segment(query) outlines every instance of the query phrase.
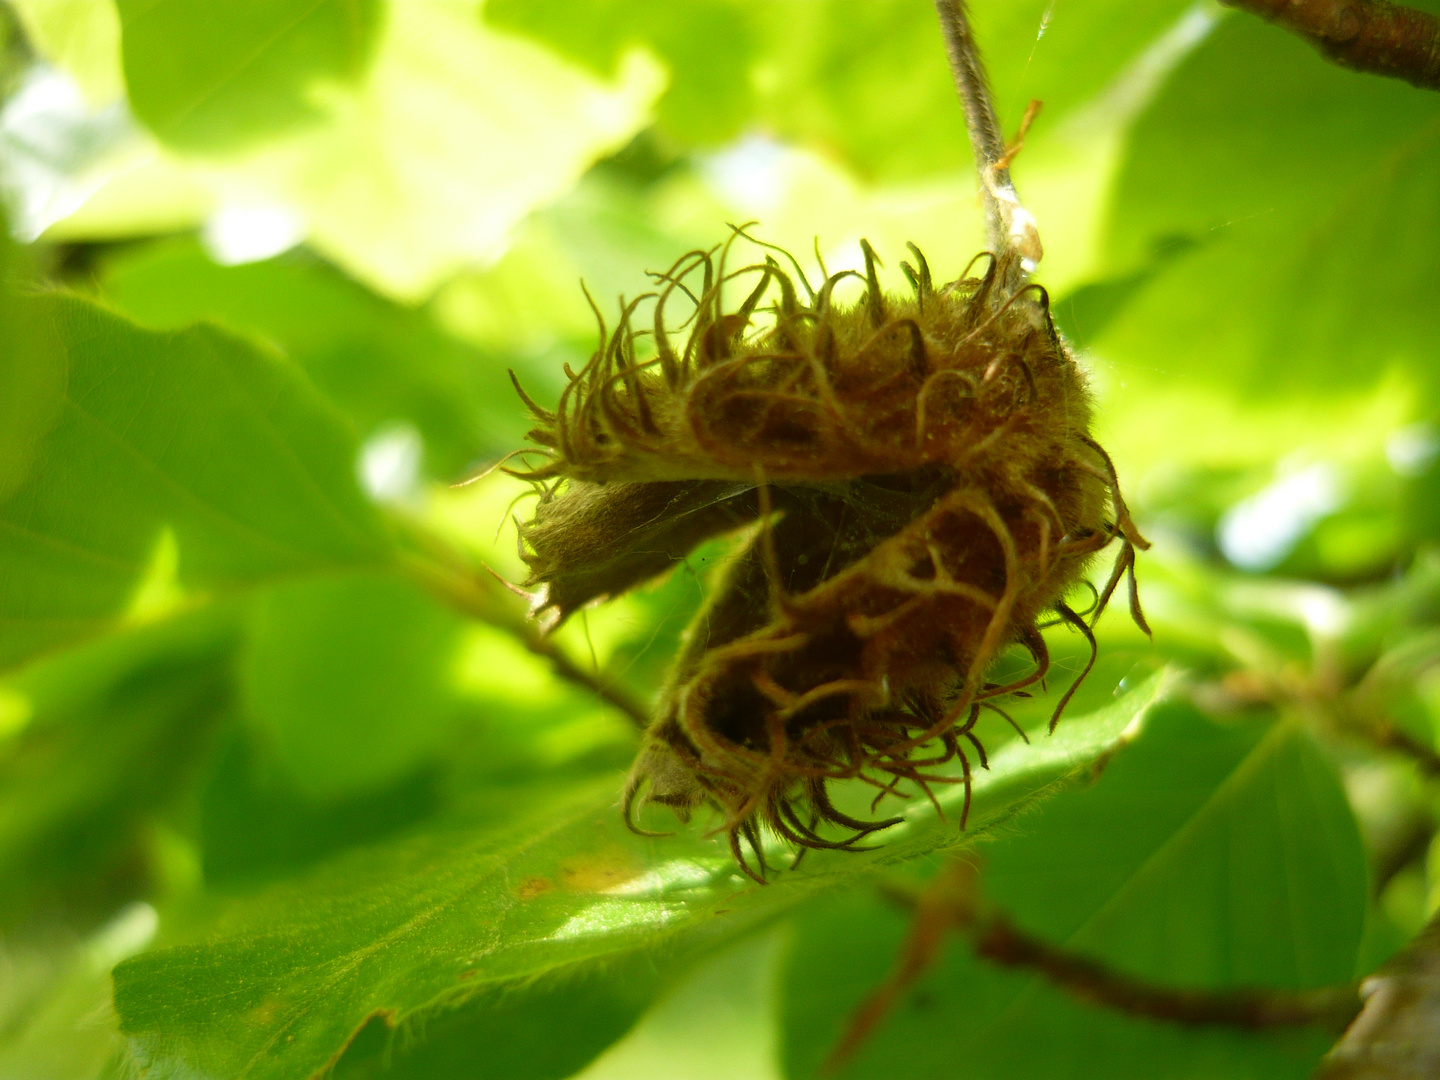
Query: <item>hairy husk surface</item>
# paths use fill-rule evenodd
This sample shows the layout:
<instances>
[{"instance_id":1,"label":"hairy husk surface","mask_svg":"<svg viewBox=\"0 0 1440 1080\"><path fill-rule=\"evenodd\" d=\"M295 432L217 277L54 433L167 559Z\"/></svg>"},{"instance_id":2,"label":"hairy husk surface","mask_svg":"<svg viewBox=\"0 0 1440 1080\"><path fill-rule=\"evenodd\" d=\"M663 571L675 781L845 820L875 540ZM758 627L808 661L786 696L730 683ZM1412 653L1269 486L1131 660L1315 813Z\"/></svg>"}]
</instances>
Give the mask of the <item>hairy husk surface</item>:
<instances>
[{"instance_id":1,"label":"hairy husk surface","mask_svg":"<svg viewBox=\"0 0 1440 1080\"><path fill-rule=\"evenodd\" d=\"M656 279L656 291L629 302L586 366L571 376L554 412L525 399L538 423L530 434L546 460L521 474L540 486L540 501L520 533L537 615L550 627L583 605L665 573L697 543L743 529L747 540L689 629L625 789L626 820L640 801L668 805L683 819L702 802L719 808L732 851L745 871L763 879L762 826L800 847L846 847L900 819L861 820L836 808L828 782L859 777L886 795L902 783L963 782L969 792L968 744L984 766L986 754L973 729L982 708L1043 679L1049 662L1038 620L1055 616L1094 638L1064 598L1096 551L1118 537L1122 548L1097 613L1144 542L1130 522L1109 458L1090 437L1091 404L1081 372L1054 328L1043 289L1005 287L1020 276L989 254L972 261L984 271L937 287L917 248L907 297L882 293L868 243L865 274L839 272L812 288L794 260L738 231L723 248L688 254ZM1014 643L1030 651L1035 670L1004 686L985 681L999 651ZM834 293L851 276L864 285L859 301L839 304ZM728 269L737 242L764 253L759 261ZM742 838L759 861L759 874L745 860ZM726 292L744 299L727 309Z\"/></svg>"}]
</instances>

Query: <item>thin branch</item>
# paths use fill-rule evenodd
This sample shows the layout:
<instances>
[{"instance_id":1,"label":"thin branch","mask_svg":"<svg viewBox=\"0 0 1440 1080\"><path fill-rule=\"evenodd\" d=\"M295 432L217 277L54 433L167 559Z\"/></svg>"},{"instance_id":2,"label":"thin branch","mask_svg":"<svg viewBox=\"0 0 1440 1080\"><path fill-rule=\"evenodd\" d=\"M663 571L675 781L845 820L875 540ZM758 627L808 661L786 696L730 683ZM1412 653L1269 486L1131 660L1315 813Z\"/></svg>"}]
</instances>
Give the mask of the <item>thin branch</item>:
<instances>
[{"instance_id":1,"label":"thin branch","mask_svg":"<svg viewBox=\"0 0 1440 1080\"><path fill-rule=\"evenodd\" d=\"M642 731L649 725L649 715L646 709L601 672L589 672L565 654L557 644L542 634L515 599L499 585L464 565L460 556L447 548L441 551L439 538L427 533L422 537L417 534L418 526L411 522L400 521L403 531L411 541L422 540L426 555L401 550L400 565L410 576L440 600L463 614L510 634L528 650L548 661L557 675L597 696L622 712Z\"/></svg>"},{"instance_id":2,"label":"thin branch","mask_svg":"<svg viewBox=\"0 0 1440 1080\"><path fill-rule=\"evenodd\" d=\"M625 715L642 732L649 726L650 718L648 711L630 695L616 685L602 672L592 673L579 666L550 640L532 632L523 637L522 642L529 651L548 660L559 676L587 690L610 704Z\"/></svg>"},{"instance_id":3,"label":"thin branch","mask_svg":"<svg viewBox=\"0 0 1440 1080\"><path fill-rule=\"evenodd\" d=\"M1428 653L1426 664L1398 667L1389 657L1381 657L1354 686L1337 686L1327 673L1268 672L1254 669L1233 671L1220 683L1201 687L1205 707L1218 711L1261 704L1279 709L1294 708L1331 731L1364 741L1376 749L1407 757L1427 779L1440 779L1440 752L1397 725L1389 716L1388 699L1416 681L1424 669L1440 663L1440 654Z\"/></svg>"},{"instance_id":4,"label":"thin branch","mask_svg":"<svg viewBox=\"0 0 1440 1080\"><path fill-rule=\"evenodd\" d=\"M964 0L934 0L956 89L962 103L968 134L974 154L986 216L987 238L993 252L1007 268L1014 264L1002 257L1014 250L1023 260L1016 269L1028 273L1040 259L1043 252L1034 219L1020 202L1008 169L1014 151L1007 148L995 111L984 67L973 36ZM1033 117L1035 104L1027 112L1027 122Z\"/></svg>"},{"instance_id":5,"label":"thin branch","mask_svg":"<svg viewBox=\"0 0 1440 1080\"><path fill-rule=\"evenodd\" d=\"M1411 759L1421 772L1432 778L1440 777L1440 755L1434 750L1387 720L1379 720L1369 723L1356 723L1350 726L1349 730L1356 732L1366 738L1379 748L1396 752Z\"/></svg>"},{"instance_id":6,"label":"thin branch","mask_svg":"<svg viewBox=\"0 0 1440 1080\"><path fill-rule=\"evenodd\" d=\"M1401 79L1423 89L1440 90L1440 19L1422 11L1381 0L1221 0L1225 4L1251 12L1310 41L1328 60L1358 71Z\"/></svg>"},{"instance_id":7,"label":"thin branch","mask_svg":"<svg viewBox=\"0 0 1440 1080\"><path fill-rule=\"evenodd\" d=\"M957 92L961 100L970 141L982 182L986 168L997 169L997 180L1010 184L1008 170L998 170L1005 155L1005 141L994 109L986 73L970 28L968 14L963 0L934 0L945 41L947 55ZM991 195L984 191L992 243L1000 244L1004 237L995 233L1000 223Z\"/></svg>"},{"instance_id":8,"label":"thin branch","mask_svg":"<svg viewBox=\"0 0 1440 1080\"><path fill-rule=\"evenodd\" d=\"M1413 866L1423 866L1436 832L1436 824L1428 810L1416 806L1397 828L1385 832L1373 846L1371 884L1371 896L1378 898L1398 875Z\"/></svg>"},{"instance_id":9,"label":"thin branch","mask_svg":"<svg viewBox=\"0 0 1440 1080\"><path fill-rule=\"evenodd\" d=\"M1156 984L1115 971L1098 961L1050 944L1016 927L1007 916L982 903L978 891L978 872L973 865L956 861L944 869L923 891L913 892L881 887L884 897L914 912L911 928L889 977L856 1009L826 1063L825 1071L833 1071L848 1061L885 1018L902 995L939 959L950 930L965 936L975 954L1001 966L1032 970L1076 997L1131 1015L1190 1026L1224 1026L1252 1029L1313 1024L1341 1032L1361 1008L1358 987L1348 984L1301 992L1251 988L1219 990L1181 989Z\"/></svg>"},{"instance_id":10,"label":"thin branch","mask_svg":"<svg viewBox=\"0 0 1440 1080\"><path fill-rule=\"evenodd\" d=\"M1357 987L1346 985L1301 992L1246 988L1223 990L1178 989L1151 983L1119 973L1094 960L1068 952L1019 930L1003 915L993 914L971 927L969 933L976 954L1003 966L1033 969L1076 996L1130 1015L1193 1026L1221 1025L1250 1029L1310 1024L1342 1029L1361 1007Z\"/></svg>"},{"instance_id":11,"label":"thin branch","mask_svg":"<svg viewBox=\"0 0 1440 1080\"><path fill-rule=\"evenodd\" d=\"M880 887L886 899L914 911L910 928L890 974L851 1014L839 1040L821 1066L821 1075L834 1073L847 1063L880 1025L903 994L939 960L950 931L963 923L957 909L965 904L964 885L948 866L927 889L912 893ZM951 864L957 868L966 864Z\"/></svg>"}]
</instances>

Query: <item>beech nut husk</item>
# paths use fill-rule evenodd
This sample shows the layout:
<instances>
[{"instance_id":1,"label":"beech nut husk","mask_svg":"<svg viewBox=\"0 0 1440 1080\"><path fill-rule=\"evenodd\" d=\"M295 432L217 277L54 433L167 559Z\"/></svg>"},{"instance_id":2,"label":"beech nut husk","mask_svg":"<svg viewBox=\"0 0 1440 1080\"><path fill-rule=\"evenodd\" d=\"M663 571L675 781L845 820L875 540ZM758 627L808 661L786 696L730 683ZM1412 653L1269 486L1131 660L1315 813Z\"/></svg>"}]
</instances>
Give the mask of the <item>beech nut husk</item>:
<instances>
[{"instance_id":1,"label":"beech nut husk","mask_svg":"<svg viewBox=\"0 0 1440 1080\"><path fill-rule=\"evenodd\" d=\"M1110 458L1090 435L1092 402L1081 370L1053 325L1044 289L1027 284L1000 258L983 253L958 280L937 286L914 244L909 295L884 294L873 250L862 240L867 272L833 273L813 288L794 259L738 230L722 248L689 253L655 279L655 291L627 302L584 369L572 373L555 410L545 410L520 391L537 422L529 437L544 453L534 468L513 470L540 486L540 502L519 532L537 616L548 628L592 601L621 593L665 572L705 539L738 531L746 538L686 634L624 791L625 819L643 802L669 806L683 821L697 805L713 805L740 867L763 881L762 827L798 847L848 848L900 819L858 819L834 806L827 784L859 777L889 795L901 784L965 783L969 810L970 752L988 764L974 727L982 709L1045 678L1049 661L1040 621L1060 618L1094 641L1089 624L1063 600L1098 551L1118 539L1120 555L1093 611L1096 617L1128 570L1133 617L1145 627L1133 586L1134 550L1148 546L1130 520ZM985 679L1000 651L1013 644L1029 650L1034 670L1002 686ZM864 285L858 301L841 303L834 294L852 276ZM733 269L738 244L762 254Z\"/></svg>"}]
</instances>

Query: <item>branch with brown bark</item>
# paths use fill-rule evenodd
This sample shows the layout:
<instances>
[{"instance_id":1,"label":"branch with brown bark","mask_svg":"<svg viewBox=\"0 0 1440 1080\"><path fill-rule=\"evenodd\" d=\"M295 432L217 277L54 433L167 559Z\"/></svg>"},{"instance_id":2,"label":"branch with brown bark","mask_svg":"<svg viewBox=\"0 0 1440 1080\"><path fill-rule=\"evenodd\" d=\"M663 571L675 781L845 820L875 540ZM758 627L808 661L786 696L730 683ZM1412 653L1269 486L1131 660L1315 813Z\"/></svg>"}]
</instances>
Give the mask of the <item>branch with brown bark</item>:
<instances>
[{"instance_id":1,"label":"branch with brown bark","mask_svg":"<svg viewBox=\"0 0 1440 1080\"><path fill-rule=\"evenodd\" d=\"M1428 1080L1440 1075L1440 916L1435 919L1395 957L1361 984L1364 1007L1317 1072L1317 1080Z\"/></svg>"},{"instance_id":2,"label":"branch with brown bark","mask_svg":"<svg viewBox=\"0 0 1440 1080\"><path fill-rule=\"evenodd\" d=\"M641 731L649 724L649 710L626 691L615 679L600 671L589 671L569 657L558 644L543 634L511 594L513 588L492 571L485 573L463 554L427 528L396 512L390 519L405 546L398 560L401 568L432 595L465 616L490 625L514 637L528 651L548 661L556 675L598 697L621 712Z\"/></svg>"},{"instance_id":3,"label":"branch with brown bark","mask_svg":"<svg viewBox=\"0 0 1440 1080\"><path fill-rule=\"evenodd\" d=\"M1130 1015L1193 1026L1219 1025L1249 1029L1314 1024L1341 1030L1361 1007L1356 988L1348 985L1303 992L1288 992L1265 989L1198 990L1172 988L1129 977L1096 961L1064 950L1025 933L1002 915L994 914L970 929L969 935L976 954L1003 966L1031 969L1078 997Z\"/></svg>"},{"instance_id":4,"label":"branch with brown bark","mask_svg":"<svg viewBox=\"0 0 1440 1080\"><path fill-rule=\"evenodd\" d=\"M1220 0L1225 4L1251 12L1310 41L1331 61L1354 70L1401 79L1423 89L1440 90L1440 19L1422 11L1381 0Z\"/></svg>"},{"instance_id":5,"label":"branch with brown bark","mask_svg":"<svg viewBox=\"0 0 1440 1080\"><path fill-rule=\"evenodd\" d=\"M1076 997L1134 1016L1192 1026L1221 1025L1253 1030L1280 1026L1315 1025L1339 1032L1354 1018L1361 1004L1357 986L1349 984L1299 992L1254 988L1215 990L1173 988L1138 979L1029 934L980 899L977 868L965 862L953 862L922 892L884 889L887 898L914 911L911 927L890 976L855 1010L825 1066L829 1072L849 1061L902 997L939 958L951 932L965 937L976 954L997 965L1033 971Z\"/></svg>"}]
</instances>

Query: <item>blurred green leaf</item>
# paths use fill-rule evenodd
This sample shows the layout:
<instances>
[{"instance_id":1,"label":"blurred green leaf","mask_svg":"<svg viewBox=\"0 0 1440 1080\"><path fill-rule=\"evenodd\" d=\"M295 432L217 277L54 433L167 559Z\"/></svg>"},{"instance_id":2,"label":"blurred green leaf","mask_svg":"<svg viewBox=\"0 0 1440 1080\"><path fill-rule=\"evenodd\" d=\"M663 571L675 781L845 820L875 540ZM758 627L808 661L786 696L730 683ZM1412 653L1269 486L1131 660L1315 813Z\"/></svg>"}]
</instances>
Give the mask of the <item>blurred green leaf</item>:
<instances>
[{"instance_id":1,"label":"blurred green leaf","mask_svg":"<svg viewBox=\"0 0 1440 1080\"><path fill-rule=\"evenodd\" d=\"M116 970L117 1007L140 1060L152 1068L178 1064L204 1072L255 1078L316 1071L374 1015L399 1023L469 994L604 957L617 957L708 926L709 935L743 927L818 889L853 882L868 871L956 843L961 837L926 804L914 805L883 847L864 853L812 852L802 866L761 889L742 877L719 841L690 831L657 842L627 832L614 806L620 778L609 777L561 799L511 802L525 810L498 829L455 828L343 857L318 873L243 906L203 942L149 953ZM970 836L992 829L1057 781L1113 749L1164 693L1167 680L1158 674L1099 714L1068 720L1055 737L1002 748L976 783ZM959 791L943 793L941 803L958 812Z\"/></svg>"},{"instance_id":2,"label":"blurred green leaf","mask_svg":"<svg viewBox=\"0 0 1440 1080\"><path fill-rule=\"evenodd\" d=\"M364 499L354 478L354 439L344 424L291 366L211 327L174 334L152 334L77 298L49 297L27 302L30 317L45 322L53 335L50 346L32 358L59 369L65 395L23 481L0 507L0 667L114 628L127 617L146 618L229 591L289 576L384 561L389 541L377 513ZM1 372L33 359L7 350Z\"/></svg>"},{"instance_id":3,"label":"blurred green leaf","mask_svg":"<svg viewBox=\"0 0 1440 1080\"><path fill-rule=\"evenodd\" d=\"M1418 542L1440 547L1440 458L1433 458L1409 475L1404 485L1401 498L1403 519L1408 535Z\"/></svg>"},{"instance_id":4,"label":"blurred green leaf","mask_svg":"<svg viewBox=\"0 0 1440 1080\"><path fill-rule=\"evenodd\" d=\"M344 410L364 437L397 425L411 425L420 432L429 475L456 480L468 466L488 455L498 456L519 445L527 424L498 356L465 345L439 330L425 312L408 309L379 297L303 251L265 261L230 267L217 265L189 238L123 252L103 263L101 294L142 324L155 329L177 329L201 319L214 319L239 332L255 334L280 345L306 372L328 398Z\"/></svg>"},{"instance_id":5,"label":"blurred green leaf","mask_svg":"<svg viewBox=\"0 0 1440 1080\"><path fill-rule=\"evenodd\" d=\"M317 90L322 83L355 81L364 73L382 13L380 0L255 0L217 7L197 6L182 0L115 0L120 14L125 75L132 111L164 141L179 148L211 152L236 148L323 114L316 106Z\"/></svg>"},{"instance_id":6,"label":"blurred green leaf","mask_svg":"<svg viewBox=\"0 0 1440 1080\"><path fill-rule=\"evenodd\" d=\"M1354 977L1366 909L1366 868L1360 840L1337 777L1303 731L1287 722L1262 733L1249 724L1220 725L1179 703L1158 710L1140 738L1114 756L1093 788L1067 790L1021 823L1022 832L984 848L983 890L1028 931L1145 980L1182 987L1262 986L1297 988L1343 983ZM1226 1029L1196 1029L1133 1019L1080 1002L1029 973L987 966L958 941L842 1074L847 1076L1150 1077L1160 1061L1167 1076L1307 1076L1330 1039L1314 1029L1252 1034ZM875 900L853 897L802 918L785 990L788 1075L810 1076L842 1032L845 1017L889 969L902 921L877 909Z\"/></svg>"},{"instance_id":7,"label":"blurred green leaf","mask_svg":"<svg viewBox=\"0 0 1440 1080\"><path fill-rule=\"evenodd\" d=\"M674 1077L718 1078L743 1077L747 1080L779 1080L776 999L779 962L789 938L786 925L765 927L721 946L689 968L640 1019L634 1029L579 1075L586 1080L670 1080Z\"/></svg>"},{"instance_id":8,"label":"blurred green leaf","mask_svg":"<svg viewBox=\"0 0 1440 1080\"><path fill-rule=\"evenodd\" d=\"M493 0L484 6L484 19L498 29L527 34L543 41L571 59L608 78L616 70L626 49L644 45L654 51L669 69L670 84L657 106L657 122L666 135L691 145L711 145L736 135L753 116L755 97L750 69L754 60L755 38L748 6L735 0L695 0L682 6L658 0L622 2L607 0L579 5L557 0Z\"/></svg>"},{"instance_id":9,"label":"blurred green leaf","mask_svg":"<svg viewBox=\"0 0 1440 1080\"><path fill-rule=\"evenodd\" d=\"M781 134L834 154L866 177L891 180L949 172L965 176L971 165L964 121L947 68L942 64L916 64L917 56L943 56L943 45L933 8L891 0L868 0L864 2L756 7L757 14L765 20L766 61L778 69L771 81L775 88L763 101L764 116Z\"/></svg>"},{"instance_id":10,"label":"blurred green leaf","mask_svg":"<svg viewBox=\"0 0 1440 1080\"><path fill-rule=\"evenodd\" d=\"M153 816L186 796L218 726L228 718L232 691L225 635L210 632L173 653L162 652L124 674L117 682L77 703L39 710L22 732L0 747L0 862L9 883L0 895L0 918L9 924L42 910L52 919L67 913L82 922L104 915L148 886L146 830Z\"/></svg>"},{"instance_id":11,"label":"blurred green leaf","mask_svg":"<svg viewBox=\"0 0 1440 1080\"><path fill-rule=\"evenodd\" d=\"M669 948L642 950L605 962L551 972L523 985L487 986L463 1003L422 1019L411 1031L406 1023L394 1028L383 1016L371 1020L345 1051L333 1073L337 1080L432 1080L442 1080L459 1075L500 1080L561 1080L576 1073L601 1051L622 1036L696 950ZM556 1036L557 1018L563 1018L564 1037Z\"/></svg>"},{"instance_id":12,"label":"blurred green leaf","mask_svg":"<svg viewBox=\"0 0 1440 1080\"><path fill-rule=\"evenodd\" d=\"M1440 102L1398 81L1360 76L1319 61L1307 44L1254 18L1231 18L1182 66L1135 128L1111 200L1109 240L1112 264L1127 271L1157 245L1192 244L1181 257L1170 258L1139 289L1094 346L1128 381L1175 380L1224 384L1231 393L1326 398L1374 386L1378 378L1398 368L1421 387L1435 388L1429 305L1440 279L1440 258L1426 238L1440 228Z\"/></svg>"},{"instance_id":13,"label":"blurred green leaf","mask_svg":"<svg viewBox=\"0 0 1440 1080\"><path fill-rule=\"evenodd\" d=\"M765 28L766 93L760 115L782 134L839 155L864 177L893 182L945 173L967 174L971 161L963 118L947 66L931 61L944 51L933 8L900 0L865 0L857 2L756 6ZM1030 99L1044 100L1048 108L1036 135L1059 128L1063 116L1100 92L1189 6L1184 0L1167 0L1138 7L1120 0L1096 0L1058 5L1047 0L993 0L972 4L976 34L992 77L998 111L1008 131L1016 130Z\"/></svg>"},{"instance_id":14,"label":"blurred green leaf","mask_svg":"<svg viewBox=\"0 0 1440 1080\"><path fill-rule=\"evenodd\" d=\"M5 220L0 216L0 334L5 342L4 358L0 360L0 504L15 491L31 473L40 452L42 441L60 416L67 374L63 351L51 322L33 305L16 295L26 273L25 260L4 233Z\"/></svg>"},{"instance_id":15,"label":"blurred green leaf","mask_svg":"<svg viewBox=\"0 0 1440 1080\"><path fill-rule=\"evenodd\" d=\"M407 301L421 301L462 268L494 261L505 249L509 233L527 214L564 194L596 159L620 148L645 126L663 77L656 64L638 56L624 62L614 81L602 82L522 38L489 30L467 0L407 0L385 6L368 74L352 91L315 88L326 118L223 159L176 156L134 139L82 177L85 203L48 233L72 239L130 237L211 223L244 225L255 213L285 222L289 236L304 236L317 251L381 293ZM342 10L342 0L325 0L326 9Z\"/></svg>"},{"instance_id":16,"label":"blurred green leaf","mask_svg":"<svg viewBox=\"0 0 1440 1080\"><path fill-rule=\"evenodd\" d=\"M601 74L611 71L626 48L645 45L668 64L672 81L656 118L663 134L690 146L706 146L758 126L833 154L863 176L890 181L968 171L970 157L962 117L947 67L939 62L916 63L944 55L933 9L901 0L852 0L780 5L718 0L684 5L497 1L486 5L486 18L498 27L526 32ZM1169 0L1137 10L1122 0L1088 0L1059 7L1045 0L972 4L1006 125L1016 127L1030 98L1046 100L1058 115L1098 93L1188 6L1185 0Z\"/></svg>"},{"instance_id":17,"label":"blurred green leaf","mask_svg":"<svg viewBox=\"0 0 1440 1080\"><path fill-rule=\"evenodd\" d=\"M301 870L345 848L375 842L436 815L444 805L441 770L431 763L412 768L393 783L321 800L302 790L266 739L238 724L218 748L200 796L200 836L205 887L223 893L243 890Z\"/></svg>"},{"instance_id":18,"label":"blurred green leaf","mask_svg":"<svg viewBox=\"0 0 1440 1080\"><path fill-rule=\"evenodd\" d=\"M146 903L134 903L120 910L112 920L82 941L29 941L17 949L14 942L7 942L7 993L0 992L0 1074L32 1080L98 1080L124 1075L124 1048L110 1004L110 969L119 961L145 947L153 936L157 922L155 909Z\"/></svg>"},{"instance_id":19,"label":"blurred green leaf","mask_svg":"<svg viewBox=\"0 0 1440 1080\"><path fill-rule=\"evenodd\" d=\"M1024 972L995 967L973 955L962 941L952 943L935 969L917 982L851 1066L834 1074L843 1077L928 1078L952 1080L1029 1080L1037 1076L1067 1080L1169 1077L1238 1080L1301 1080L1309 1075L1334 1038L1327 1032L1306 1028L1254 1033L1219 1027L1191 1027L1144 1021L1091 1005ZM855 893L829 902L798 921L791 971L783 986L786 1075L794 1080L816 1076L816 1068L837 1042L849 1009L888 975L906 931L907 916L873 894Z\"/></svg>"},{"instance_id":20,"label":"blurred green leaf","mask_svg":"<svg viewBox=\"0 0 1440 1080\"><path fill-rule=\"evenodd\" d=\"M439 749L460 708L452 674L465 622L407 581L381 571L276 586L258 598L252 610L239 682L246 715L268 737L298 790L314 798L328 798L383 785L402 777Z\"/></svg>"},{"instance_id":21,"label":"blurred green leaf","mask_svg":"<svg viewBox=\"0 0 1440 1080\"><path fill-rule=\"evenodd\" d=\"M113 3L90 0L11 0L10 4L22 26L32 48L49 62L68 73L82 89L87 103L94 107L107 105L123 96L125 88L119 50L120 28L119 16Z\"/></svg>"},{"instance_id":22,"label":"blurred green leaf","mask_svg":"<svg viewBox=\"0 0 1440 1080\"><path fill-rule=\"evenodd\" d=\"M1344 982L1352 977L1366 906L1366 869L1357 831L1337 776L1302 729L1292 723L1276 723L1262 738L1245 724L1219 725L1190 708L1174 706L1159 712L1132 751L1121 754L1094 792L1068 792L1044 809L1045 826L989 853L986 889L1024 925L1141 978L1188 986L1258 985L1297 989ZM1102 858L1093 848L1104 837Z\"/></svg>"},{"instance_id":23,"label":"blurred green leaf","mask_svg":"<svg viewBox=\"0 0 1440 1080\"><path fill-rule=\"evenodd\" d=\"M1291 228L1313 225L1348 192L1360 193L1440 115L1440 102L1400 81L1356 74L1319 60L1313 48L1293 35L1253 17L1236 16L1224 21L1180 66L1133 128L1122 170L1115 180L1109 238L1117 259L1143 257L1154 242L1170 236L1200 237L1212 230L1227 230L1242 220L1273 218Z\"/></svg>"},{"instance_id":24,"label":"blurred green leaf","mask_svg":"<svg viewBox=\"0 0 1440 1080\"><path fill-rule=\"evenodd\" d=\"M1042 127L1060 126L1067 114L1089 108L1096 96L1113 89L1123 73L1131 71L1148 49L1183 21L1190 23L1198 8L1191 0L1166 0L1137 7L1126 0L1082 0L1060 4L1047 0L973 0L975 30L997 100L997 109L1007 131L1017 130L1030 100L1044 103ZM1204 35L1200 26L1192 26L1191 33Z\"/></svg>"}]
</instances>

